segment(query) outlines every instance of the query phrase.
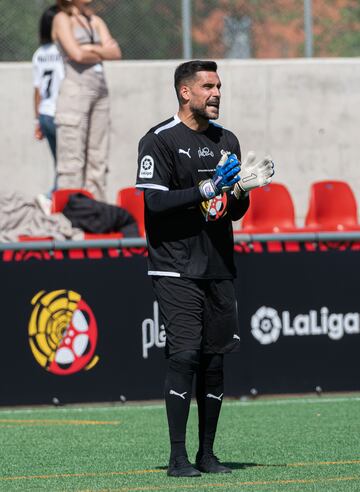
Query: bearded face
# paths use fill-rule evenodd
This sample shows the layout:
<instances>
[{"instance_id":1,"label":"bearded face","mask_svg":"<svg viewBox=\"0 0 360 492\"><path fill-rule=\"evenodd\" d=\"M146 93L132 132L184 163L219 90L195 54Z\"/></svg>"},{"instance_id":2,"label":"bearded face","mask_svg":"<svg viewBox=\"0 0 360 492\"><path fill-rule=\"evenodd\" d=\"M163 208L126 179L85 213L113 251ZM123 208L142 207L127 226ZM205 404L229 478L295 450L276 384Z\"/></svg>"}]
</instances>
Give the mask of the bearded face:
<instances>
[{"instance_id":1,"label":"bearded face","mask_svg":"<svg viewBox=\"0 0 360 492\"><path fill-rule=\"evenodd\" d=\"M191 111L196 117L200 117L207 120L213 120L219 118L219 112L221 93L220 94L221 83L218 74L215 72L201 71L196 74L195 79L187 84L187 91L186 95L189 101L189 107Z\"/></svg>"}]
</instances>

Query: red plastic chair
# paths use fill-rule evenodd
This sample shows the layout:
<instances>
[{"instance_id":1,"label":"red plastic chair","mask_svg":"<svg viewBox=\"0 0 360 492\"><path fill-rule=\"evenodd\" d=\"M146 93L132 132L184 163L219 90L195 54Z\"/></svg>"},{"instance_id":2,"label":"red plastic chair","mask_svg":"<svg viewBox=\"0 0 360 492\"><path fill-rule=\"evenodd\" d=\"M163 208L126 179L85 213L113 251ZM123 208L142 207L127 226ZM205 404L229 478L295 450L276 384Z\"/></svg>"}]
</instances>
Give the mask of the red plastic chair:
<instances>
[{"instance_id":1,"label":"red plastic chair","mask_svg":"<svg viewBox=\"0 0 360 492\"><path fill-rule=\"evenodd\" d=\"M295 222L295 214L293 201L289 192L285 185L278 183L273 183L263 187L255 189L250 193L250 206L243 219L241 232L252 233L285 232L298 232Z\"/></svg>"},{"instance_id":2,"label":"red plastic chair","mask_svg":"<svg viewBox=\"0 0 360 492\"><path fill-rule=\"evenodd\" d=\"M346 182L338 181L324 180L312 184L310 190L310 197L307 215L305 221L305 226L310 229L333 231L354 230L360 230L360 225L357 219L357 205L355 197L351 188Z\"/></svg>"},{"instance_id":3,"label":"red plastic chair","mask_svg":"<svg viewBox=\"0 0 360 492\"><path fill-rule=\"evenodd\" d=\"M85 189L60 189L53 192L52 197L52 206L51 213L58 213L62 211L67 203L70 195L77 193L82 193L90 198L94 198L91 192L90 192Z\"/></svg>"},{"instance_id":4,"label":"red plastic chair","mask_svg":"<svg viewBox=\"0 0 360 492\"><path fill-rule=\"evenodd\" d=\"M51 236L35 236L19 235L18 237L18 241L21 242L40 241L49 241L53 240L53 237Z\"/></svg>"},{"instance_id":5,"label":"red plastic chair","mask_svg":"<svg viewBox=\"0 0 360 492\"><path fill-rule=\"evenodd\" d=\"M144 210L144 200L143 191L138 189L134 187L128 187L119 190L117 194L117 199L116 201L117 205L123 208L129 212L134 218L138 225L139 233L142 237L145 237Z\"/></svg>"},{"instance_id":6,"label":"red plastic chair","mask_svg":"<svg viewBox=\"0 0 360 492\"><path fill-rule=\"evenodd\" d=\"M85 234L84 232L84 239L119 239L124 237L123 233L119 232L99 233L90 233L86 232Z\"/></svg>"}]
</instances>

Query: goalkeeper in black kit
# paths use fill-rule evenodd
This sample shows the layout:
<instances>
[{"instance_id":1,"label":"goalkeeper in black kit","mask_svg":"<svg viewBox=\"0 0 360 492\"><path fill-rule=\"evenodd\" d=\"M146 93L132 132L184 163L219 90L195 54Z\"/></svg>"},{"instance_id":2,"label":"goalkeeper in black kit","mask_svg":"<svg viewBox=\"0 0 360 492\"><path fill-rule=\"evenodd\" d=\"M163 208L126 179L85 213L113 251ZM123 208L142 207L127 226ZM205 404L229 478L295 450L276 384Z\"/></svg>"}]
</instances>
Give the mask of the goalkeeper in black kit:
<instances>
[{"instance_id":1,"label":"goalkeeper in black kit","mask_svg":"<svg viewBox=\"0 0 360 492\"><path fill-rule=\"evenodd\" d=\"M148 265L166 334L166 352L168 366L165 383L165 398L171 448L167 475L177 477L196 477L204 473L228 473L232 470L221 463L214 453L213 447L223 396L223 358L225 353L237 350L239 343L238 317L233 281L235 275L232 222L241 218L249 207L249 190L270 183L275 168L270 156L256 162L254 154L250 152L242 164L239 141L233 133L213 122L219 115L221 81L217 73L217 64L212 61L189 61L178 66L175 72L175 88L180 108L176 115L152 128L139 142L137 187L144 190L145 206L145 222L149 256ZM198 412L198 431L199 445L194 467L189 461L185 444L186 429L192 393L193 379L195 375Z\"/></svg>"}]
</instances>

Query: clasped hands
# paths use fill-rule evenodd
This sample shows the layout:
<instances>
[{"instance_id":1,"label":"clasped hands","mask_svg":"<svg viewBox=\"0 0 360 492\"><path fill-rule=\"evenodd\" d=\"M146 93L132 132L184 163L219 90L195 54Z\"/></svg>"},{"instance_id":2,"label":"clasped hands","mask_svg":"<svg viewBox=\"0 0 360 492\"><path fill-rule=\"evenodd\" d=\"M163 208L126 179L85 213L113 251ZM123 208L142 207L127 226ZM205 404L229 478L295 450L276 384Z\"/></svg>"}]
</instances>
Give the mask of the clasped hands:
<instances>
[{"instance_id":1,"label":"clasped hands","mask_svg":"<svg viewBox=\"0 0 360 492\"><path fill-rule=\"evenodd\" d=\"M239 162L235 154L224 153L217 166L214 174L211 178L200 183L199 188L202 195L205 200L209 200L222 193L232 188L237 199L243 196L253 189L264 186L270 183L274 174L274 165L271 156L267 156L259 161L255 162L256 158L254 151L249 151L243 163Z\"/></svg>"}]
</instances>

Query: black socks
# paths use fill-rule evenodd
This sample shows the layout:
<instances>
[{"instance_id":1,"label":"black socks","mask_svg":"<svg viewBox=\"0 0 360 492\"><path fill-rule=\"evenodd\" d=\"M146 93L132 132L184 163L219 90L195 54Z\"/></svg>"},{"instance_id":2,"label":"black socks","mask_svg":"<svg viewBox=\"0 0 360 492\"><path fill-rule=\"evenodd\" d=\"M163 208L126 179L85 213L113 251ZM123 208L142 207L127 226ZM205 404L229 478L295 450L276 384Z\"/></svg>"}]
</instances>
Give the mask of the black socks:
<instances>
[{"instance_id":1,"label":"black socks","mask_svg":"<svg viewBox=\"0 0 360 492\"><path fill-rule=\"evenodd\" d=\"M200 366L198 374L196 395L197 397L199 425L199 445L198 456L200 456L213 453L213 447L222 401L224 388L223 367L223 354L204 354L201 358Z\"/></svg>"},{"instance_id":2,"label":"black socks","mask_svg":"<svg viewBox=\"0 0 360 492\"><path fill-rule=\"evenodd\" d=\"M223 396L223 354L201 354L197 351L182 351L169 357L168 369L165 382L165 398L171 446L170 461L180 456L187 456L185 444L186 434L186 427L190 408L192 388L194 375L197 374L196 394L198 407L199 427L199 456L206 454L212 454L217 425Z\"/></svg>"},{"instance_id":3,"label":"black socks","mask_svg":"<svg viewBox=\"0 0 360 492\"><path fill-rule=\"evenodd\" d=\"M194 374L196 373L199 366L199 361L200 353L197 351L182 351L169 357L168 369L165 382L165 398L168 422L171 446L171 450L170 461L179 456L187 456L185 444L186 432L186 428L191 400L192 387Z\"/></svg>"}]
</instances>

